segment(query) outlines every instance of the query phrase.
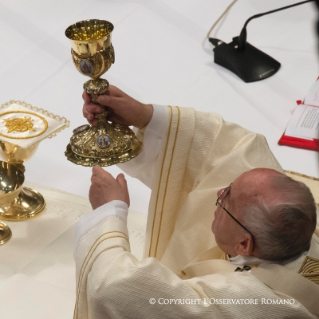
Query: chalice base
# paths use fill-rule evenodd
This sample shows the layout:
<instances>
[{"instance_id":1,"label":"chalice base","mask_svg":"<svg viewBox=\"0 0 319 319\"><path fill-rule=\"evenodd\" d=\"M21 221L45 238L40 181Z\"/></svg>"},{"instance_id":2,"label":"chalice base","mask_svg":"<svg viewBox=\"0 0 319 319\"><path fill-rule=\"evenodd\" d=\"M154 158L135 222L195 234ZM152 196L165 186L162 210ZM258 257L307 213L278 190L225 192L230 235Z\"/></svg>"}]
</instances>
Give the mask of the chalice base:
<instances>
[{"instance_id":1,"label":"chalice base","mask_svg":"<svg viewBox=\"0 0 319 319\"><path fill-rule=\"evenodd\" d=\"M38 192L30 188L24 187L17 197L16 197L14 201L7 205L0 206L0 219L4 220L13 221L20 221L30 219L35 217L42 212L45 207L45 201L42 195Z\"/></svg>"},{"instance_id":2,"label":"chalice base","mask_svg":"<svg viewBox=\"0 0 319 319\"><path fill-rule=\"evenodd\" d=\"M6 244L4 243L8 242L12 235L10 228L4 223L0 222L0 246Z\"/></svg>"},{"instance_id":3,"label":"chalice base","mask_svg":"<svg viewBox=\"0 0 319 319\"><path fill-rule=\"evenodd\" d=\"M84 125L74 130L74 134L71 138L70 142L67 146L65 153L68 160L78 165L87 166L109 166L126 162L134 158L142 151L143 143L138 141L133 131L128 127L106 122L100 122L97 127L95 127L88 125Z\"/></svg>"}]
</instances>

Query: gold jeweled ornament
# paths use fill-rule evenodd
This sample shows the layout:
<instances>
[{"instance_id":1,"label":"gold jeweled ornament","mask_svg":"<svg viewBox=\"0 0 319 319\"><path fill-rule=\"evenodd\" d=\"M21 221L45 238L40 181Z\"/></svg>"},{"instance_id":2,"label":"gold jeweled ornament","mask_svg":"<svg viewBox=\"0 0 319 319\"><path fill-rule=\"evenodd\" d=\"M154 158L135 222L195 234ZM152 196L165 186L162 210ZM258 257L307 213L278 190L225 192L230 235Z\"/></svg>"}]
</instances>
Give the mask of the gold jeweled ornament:
<instances>
[{"instance_id":1,"label":"gold jeweled ornament","mask_svg":"<svg viewBox=\"0 0 319 319\"><path fill-rule=\"evenodd\" d=\"M86 166L108 166L128 161L137 156L142 150L142 143L138 141L134 133L129 127L109 122L107 118L108 113L107 108L99 104L97 101L98 96L106 93L109 85L108 81L100 78L111 66L115 62L114 50L111 41L111 34L114 28L110 22L104 20L92 19L78 22L70 26L66 29L65 34L71 41L71 52L74 64L77 69L81 74L91 77L91 80L84 83L83 88L91 97L92 102L101 106L103 110L101 114L96 114L95 117L98 121L98 126L87 125L83 125L75 129L65 152L67 159L76 164Z\"/></svg>"}]
</instances>

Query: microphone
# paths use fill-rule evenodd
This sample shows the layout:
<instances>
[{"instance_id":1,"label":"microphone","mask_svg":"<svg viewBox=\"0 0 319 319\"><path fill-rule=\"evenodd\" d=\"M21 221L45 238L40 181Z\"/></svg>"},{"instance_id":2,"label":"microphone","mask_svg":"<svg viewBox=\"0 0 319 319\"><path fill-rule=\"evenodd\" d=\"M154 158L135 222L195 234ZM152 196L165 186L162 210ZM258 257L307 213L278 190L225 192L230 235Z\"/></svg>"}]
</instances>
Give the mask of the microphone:
<instances>
[{"instance_id":1,"label":"microphone","mask_svg":"<svg viewBox=\"0 0 319 319\"><path fill-rule=\"evenodd\" d=\"M281 64L271 57L250 44L246 41L247 37L247 32L246 28L248 23L252 20L259 17L310 2L316 1L314 0L308 0L277 9L255 15L251 17L246 21L240 34L238 37L234 37L232 42L228 44L216 38L209 38L209 41L215 46L214 50L214 62L228 69L233 72L242 79L246 83L265 79L276 73L279 69Z\"/></svg>"}]
</instances>

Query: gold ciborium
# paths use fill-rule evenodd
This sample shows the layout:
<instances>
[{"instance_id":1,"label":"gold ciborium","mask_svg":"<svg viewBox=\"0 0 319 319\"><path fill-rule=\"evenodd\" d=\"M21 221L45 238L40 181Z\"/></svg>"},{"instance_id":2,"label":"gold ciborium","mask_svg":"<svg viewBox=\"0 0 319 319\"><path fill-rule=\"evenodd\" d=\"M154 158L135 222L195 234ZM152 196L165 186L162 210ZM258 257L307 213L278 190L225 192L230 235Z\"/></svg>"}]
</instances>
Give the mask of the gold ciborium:
<instances>
[{"instance_id":1,"label":"gold ciborium","mask_svg":"<svg viewBox=\"0 0 319 319\"><path fill-rule=\"evenodd\" d=\"M23 188L25 167L23 163L34 154L39 144L36 144L26 149L5 141L0 141L0 157L6 161L4 162L0 161L0 219L11 221L21 221L36 217L40 213L42 212L45 206L45 202L43 196L38 192L30 188L24 187Z\"/></svg>"},{"instance_id":2,"label":"gold ciborium","mask_svg":"<svg viewBox=\"0 0 319 319\"><path fill-rule=\"evenodd\" d=\"M91 100L102 107L103 111L95 116L98 120L98 124L96 127L91 125L83 125L75 129L66 150L65 154L68 160L76 164L86 166L107 166L128 161L138 155L142 149L142 143L138 141L134 133L129 127L109 122L107 119L108 109L97 102L98 95L107 93L109 84L107 80L99 78L111 67L115 60L114 51L111 41L111 34L114 28L110 22L104 20L93 19L78 22L68 27L65 32L66 36L71 40L71 52L74 64L77 69L81 74L91 77L91 80L84 83L84 90L91 96Z\"/></svg>"},{"instance_id":3,"label":"gold ciborium","mask_svg":"<svg viewBox=\"0 0 319 319\"><path fill-rule=\"evenodd\" d=\"M0 161L0 219L11 220L21 220L33 217L39 213L44 207L44 201L42 196L33 190L27 188L23 188L24 175L20 168L7 162ZM10 239L12 234L10 228L4 223L0 222L0 245L5 244ZM39 206L39 199L41 203Z\"/></svg>"}]
</instances>

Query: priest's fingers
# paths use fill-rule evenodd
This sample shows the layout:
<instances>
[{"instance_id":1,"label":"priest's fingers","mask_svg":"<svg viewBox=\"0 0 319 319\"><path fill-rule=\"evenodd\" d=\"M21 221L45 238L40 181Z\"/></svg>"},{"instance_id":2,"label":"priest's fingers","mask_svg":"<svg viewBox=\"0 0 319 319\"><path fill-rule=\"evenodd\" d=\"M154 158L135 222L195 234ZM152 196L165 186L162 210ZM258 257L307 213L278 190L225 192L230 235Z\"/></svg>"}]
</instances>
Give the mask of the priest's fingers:
<instances>
[{"instance_id":1,"label":"priest's fingers","mask_svg":"<svg viewBox=\"0 0 319 319\"><path fill-rule=\"evenodd\" d=\"M105 171L99 166L95 166L92 170L91 185L89 193L89 199L93 209L95 209L105 204L114 200L120 200L126 202L129 206L129 197L127 189L124 185L125 181L124 176L120 177L120 182L116 179L109 173Z\"/></svg>"},{"instance_id":2,"label":"priest's fingers","mask_svg":"<svg viewBox=\"0 0 319 319\"><path fill-rule=\"evenodd\" d=\"M92 176L100 176L100 175L105 173L110 175L109 173L105 171L102 167L98 166L94 166L92 169Z\"/></svg>"},{"instance_id":3,"label":"priest's fingers","mask_svg":"<svg viewBox=\"0 0 319 319\"><path fill-rule=\"evenodd\" d=\"M128 189L127 182L125 178L124 173L123 175L122 173L117 176L116 180L120 186L122 190L123 194L125 197L125 201L129 207L130 204L130 201Z\"/></svg>"},{"instance_id":4,"label":"priest's fingers","mask_svg":"<svg viewBox=\"0 0 319 319\"><path fill-rule=\"evenodd\" d=\"M97 98L99 103L108 107L112 111L108 117L110 121L123 125L132 125L138 128L143 128L148 124L152 117L153 112L153 108L151 104L144 104L134 99L128 95L118 89L113 87L109 95L101 95Z\"/></svg>"},{"instance_id":5,"label":"priest's fingers","mask_svg":"<svg viewBox=\"0 0 319 319\"><path fill-rule=\"evenodd\" d=\"M85 103L83 106L82 113L83 111L83 116L87 119L89 123L95 126L96 124L97 126L98 121L95 117L96 112L97 113L101 113L102 112L102 108L99 106L93 103L88 103L90 104Z\"/></svg>"},{"instance_id":6,"label":"priest's fingers","mask_svg":"<svg viewBox=\"0 0 319 319\"><path fill-rule=\"evenodd\" d=\"M89 104L91 101L89 94L87 94L84 90L82 96L82 97L85 103Z\"/></svg>"}]
</instances>

